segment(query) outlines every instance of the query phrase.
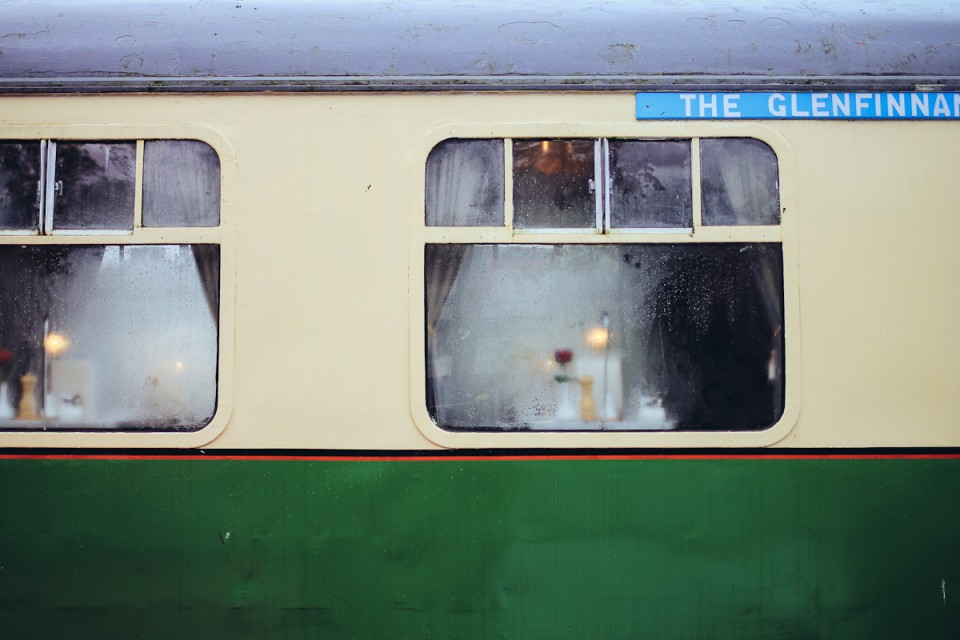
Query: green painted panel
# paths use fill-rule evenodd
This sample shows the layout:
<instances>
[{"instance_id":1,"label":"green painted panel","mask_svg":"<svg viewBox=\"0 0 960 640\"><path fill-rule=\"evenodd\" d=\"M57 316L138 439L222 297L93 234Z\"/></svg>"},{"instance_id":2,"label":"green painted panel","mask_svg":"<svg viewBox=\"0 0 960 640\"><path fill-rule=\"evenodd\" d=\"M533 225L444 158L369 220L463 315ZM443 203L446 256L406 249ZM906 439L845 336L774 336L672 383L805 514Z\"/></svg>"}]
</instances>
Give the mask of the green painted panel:
<instances>
[{"instance_id":1,"label":"green painted panel","mask_svg":"<svg viewBox=\"0 0 960 640\"><path fill-rule=\"evenodd\" d=\"M8 637L39 638L676 638L960 638L960 461L938 459L888 460L697 460L371 461L201 460L0 460L0 626Z\"/></svg>"}]
</instances>

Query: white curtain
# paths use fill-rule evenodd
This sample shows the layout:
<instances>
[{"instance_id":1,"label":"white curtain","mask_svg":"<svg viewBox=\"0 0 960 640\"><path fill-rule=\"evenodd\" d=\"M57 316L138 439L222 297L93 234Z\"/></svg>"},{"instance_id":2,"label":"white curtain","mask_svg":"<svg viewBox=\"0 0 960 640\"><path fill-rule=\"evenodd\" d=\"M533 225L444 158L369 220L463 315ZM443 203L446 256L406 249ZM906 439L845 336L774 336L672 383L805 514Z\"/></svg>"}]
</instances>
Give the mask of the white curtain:
<instances>
[{"instance_id":1,"label":"white curtain","mask_svg":"<svg viewBox=\"0 0 960 640\"><path fill-rule=\"evenodd\" d=\"M502 140L452 140L442 141L431 153L427 162L426 193L426 220L428 226L503 226L504 165Z\"/></svg>"},{"instance_id":2,"label":"white curtain","mask_svg":"<svg viewBox=\"0 0 960 640\"><path fill-rule=\"evenodd\" d=\"M751 139L706 139L701 142L705 196L704 223L710 225L774 225L779 223L779 201L778 164L775 154L764 142Z\"/></svg>"}]
</instances>

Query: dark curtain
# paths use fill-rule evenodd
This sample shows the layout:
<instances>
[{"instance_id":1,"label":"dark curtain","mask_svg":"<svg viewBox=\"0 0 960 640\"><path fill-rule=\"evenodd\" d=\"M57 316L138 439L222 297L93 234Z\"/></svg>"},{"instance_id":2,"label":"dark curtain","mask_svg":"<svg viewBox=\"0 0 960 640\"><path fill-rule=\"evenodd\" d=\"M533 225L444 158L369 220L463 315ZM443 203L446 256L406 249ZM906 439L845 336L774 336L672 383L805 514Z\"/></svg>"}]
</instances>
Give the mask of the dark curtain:
<instances>
[{"instance_id":1,"label":"dark curtain","mask_svg":"<svg viewBox=\"0 0 960 640\"><path fill-rule=\"evenodd\" d=\"M220 250L219 245L196 244L191 246L204 291L208 307L215 325L219 327L219 284L220 262Z\"/></svg>"}]
</instances>

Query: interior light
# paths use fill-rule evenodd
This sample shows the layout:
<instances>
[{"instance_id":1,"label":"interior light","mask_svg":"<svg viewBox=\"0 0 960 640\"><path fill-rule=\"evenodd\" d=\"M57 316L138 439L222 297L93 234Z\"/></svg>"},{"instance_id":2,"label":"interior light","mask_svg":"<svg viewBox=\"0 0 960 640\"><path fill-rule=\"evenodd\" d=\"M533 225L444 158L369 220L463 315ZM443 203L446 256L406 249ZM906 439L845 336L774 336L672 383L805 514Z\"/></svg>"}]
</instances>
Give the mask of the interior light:
<instances>
[{"instance_id":1,"label":"interior light","mask_svg":"<svg viewBox=\"0 0 960 640\"><path fill-rule=\"evenodd\" d=\"M43 340L44 348L47 354L52 357L57 357L66 351L70 345L70 341L64 334L57 332L48 332Z\"/></svg>"},{"instance_id":2,"label":"interior light","mask_svg":"<svg viewBox=\"0 0 960 640\"><path fill-rule=\"evenodd\" d=\"M610 335L609 330L601 326L594 326L587 331L585 338L588 347L595 350L604 350L608 345Z\"/></svg>"}]
</instances>

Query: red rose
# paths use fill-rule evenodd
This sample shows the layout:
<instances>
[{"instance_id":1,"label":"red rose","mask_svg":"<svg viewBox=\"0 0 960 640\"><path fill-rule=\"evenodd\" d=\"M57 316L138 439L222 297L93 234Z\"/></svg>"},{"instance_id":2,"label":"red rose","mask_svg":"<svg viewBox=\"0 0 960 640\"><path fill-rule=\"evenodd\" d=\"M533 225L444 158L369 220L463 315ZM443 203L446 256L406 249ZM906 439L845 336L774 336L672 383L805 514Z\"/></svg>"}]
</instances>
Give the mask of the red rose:
<instances>
[{"instance_id":1,"label":"red rose","mask_svg":"<svg viewBox=\"0 0 960 640\"><path fill-rule=\"evenodd\" d=\"M572 361L573 355L572 350L568 349L557 349L554 354L556 362L562 365L566 364Z\"/></svg>"}]
</instances>

